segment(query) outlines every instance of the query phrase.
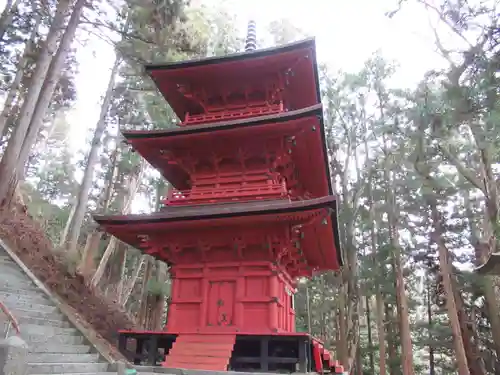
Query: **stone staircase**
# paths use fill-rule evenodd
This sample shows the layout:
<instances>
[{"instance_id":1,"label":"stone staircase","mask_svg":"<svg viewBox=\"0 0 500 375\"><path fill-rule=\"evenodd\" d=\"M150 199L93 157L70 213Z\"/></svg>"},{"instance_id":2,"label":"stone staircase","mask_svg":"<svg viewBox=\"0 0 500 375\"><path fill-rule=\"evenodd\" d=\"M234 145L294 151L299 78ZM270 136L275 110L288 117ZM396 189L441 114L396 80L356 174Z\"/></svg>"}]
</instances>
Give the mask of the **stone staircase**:
<instances>
[{"instance_id":1,"label":"stone staircase","mask_svg":"<svg viewBox=\"0 0 500 375\"><path fill-rule=\"evenodd\" d=\"M22 269L0 245L0 300L12 313L18 321L20 328L20 336L28 344L28 374L66 374L77 375L86 374L109 375L117 373L111 370L111 365L103 359L97 351L87 342L85 338L76 328L72 327L65 317L43 291L35 285ZM0 325L4 328L0 333L2 339L7 325L4 317L0 315ZM12 328L10 335L16 334Z\"/></svg>"}]
</instances>

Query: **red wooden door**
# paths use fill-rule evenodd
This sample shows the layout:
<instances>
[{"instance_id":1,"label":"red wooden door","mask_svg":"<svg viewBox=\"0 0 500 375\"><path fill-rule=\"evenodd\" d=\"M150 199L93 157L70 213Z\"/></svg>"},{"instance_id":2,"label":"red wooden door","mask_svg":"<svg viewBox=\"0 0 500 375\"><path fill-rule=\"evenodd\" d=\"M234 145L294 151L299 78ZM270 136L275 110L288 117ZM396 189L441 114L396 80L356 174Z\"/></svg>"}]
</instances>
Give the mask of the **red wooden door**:
<instances>
[{"instance_id":1,"label":"red wooden door","mask_svg":"<svg viewBox=\"0 0 500 375\"><path fill-rule=\"evenodd\" d=\"M210 281L209 283L207 319L207 325L212 327L223 326L232 326L233 324L236 287L236 282L232 280L227 281Z\"/></svg>"}]
</instances>

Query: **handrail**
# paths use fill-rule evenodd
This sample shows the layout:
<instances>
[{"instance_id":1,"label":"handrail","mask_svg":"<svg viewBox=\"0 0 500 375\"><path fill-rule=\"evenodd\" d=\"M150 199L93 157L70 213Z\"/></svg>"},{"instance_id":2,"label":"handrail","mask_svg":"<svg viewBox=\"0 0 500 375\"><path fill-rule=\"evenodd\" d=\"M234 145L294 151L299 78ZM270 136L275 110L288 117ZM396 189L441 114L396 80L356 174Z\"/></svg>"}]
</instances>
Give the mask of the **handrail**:
<instances>
[{"instance_id":1,"label":"handrail","mask_svg":"<svg viewBox=\"0 0 500 375\"><path fill-rule=\"evenodd\" d=\"M9 323L6 330L5 335L5 337L7 337L9 333L10 327L12 325L19 336L20 332L20 329L19 324L17 320L8 308L0 301L0 308L7 317L9 319Z\"/></svg>"},{"instance_id":2,"label":"handrail","mask_svg":"<svg viewBox=\"0 0 500 375\"><path fill-rule=\"evenodd\" d=\"M246 198L250 200L256 200L265 199L270 197L285 198L288 196L285 181L269 184L257 184L250 186L226 187L224 186L216 188L200 187L196 187L190 190L184 190L170 189L167 196L163 201L165 205L170 206L184 203L188 201L197 201L214 200L231 201L238 200L241 198Z\"/></svg>"}]
</instances>

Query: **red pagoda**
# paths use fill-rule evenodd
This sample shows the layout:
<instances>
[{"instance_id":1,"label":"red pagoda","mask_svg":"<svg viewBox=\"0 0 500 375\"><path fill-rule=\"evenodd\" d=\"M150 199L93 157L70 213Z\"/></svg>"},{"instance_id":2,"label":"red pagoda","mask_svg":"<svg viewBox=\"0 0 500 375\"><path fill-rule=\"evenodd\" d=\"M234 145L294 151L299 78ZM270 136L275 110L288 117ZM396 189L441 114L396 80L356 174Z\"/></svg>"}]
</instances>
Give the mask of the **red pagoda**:
<instances>
[{"instance_id":1,"label":"red pagoda","mask_svg":"<svg viewBox=\"0 0 500 375\"><path fill-rule=\"evenodd\" d=\"M252 24L246 52L227 56L176 63L146 66L146 70L181 121L177 128L157 131L128 131L122 132L128 143L166 178L172 186L161 211L150 215L95 216L95 220L111 235L170 265L172 291L167 313L167 322L163 332L120 331L120 349L126 354L126 340L137 339L137 353L133 355L135 363L159 364L169 368L248 371L324 372L335 368L330 355L318 340L295 330L294 296L296 279L323 271L338 270L342 264L337 221L337 200L332 194L325 140L314 40L307 40L272 49L256 50Z\"/></svg>"}]
</instances>

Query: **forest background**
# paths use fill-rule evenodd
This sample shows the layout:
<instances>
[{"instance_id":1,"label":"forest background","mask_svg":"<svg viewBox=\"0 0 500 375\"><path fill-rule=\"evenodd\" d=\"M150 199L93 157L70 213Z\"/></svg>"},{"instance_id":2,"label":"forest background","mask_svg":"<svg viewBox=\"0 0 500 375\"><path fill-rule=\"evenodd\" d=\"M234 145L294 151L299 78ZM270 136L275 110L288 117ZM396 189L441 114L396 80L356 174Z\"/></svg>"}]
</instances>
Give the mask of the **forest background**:
<instances>
[{"instance_id":1,"label":"forest background","mask_svg":"<svg viewBox=\"0 0 500 375\"><path fill-rule=\"evenodd\" d=\"M260 1L106 0L6 0L0 19L0 95L3 105L0 115L0 199L2 203L0 232L52 288L62 288L41 265L51 255L64 270L64 277L92 294L129 324L150 328L161 326L169 294L168 270L158 262L99 232L91 220L92 212L147 212L157 210L168 186L151 167L121 141L119 129L156 129L175 126L178 120L139 68L144 64L226 54L242 50L246 23L250 17L257 19L259 47L274 46L316 35L317 41L330 167L336 193L341 201L340 224L347 266L339 273L322 275L300 283L296 297L297 327L324 340L346 367L357 374L500 374L500 298L497 278L479 276L470 271L497 250L499 238L499 86L500 56L499 1L403 0L374 5L375 1L320 2Z\"/></svg>"}]
</instances>

